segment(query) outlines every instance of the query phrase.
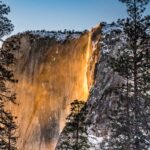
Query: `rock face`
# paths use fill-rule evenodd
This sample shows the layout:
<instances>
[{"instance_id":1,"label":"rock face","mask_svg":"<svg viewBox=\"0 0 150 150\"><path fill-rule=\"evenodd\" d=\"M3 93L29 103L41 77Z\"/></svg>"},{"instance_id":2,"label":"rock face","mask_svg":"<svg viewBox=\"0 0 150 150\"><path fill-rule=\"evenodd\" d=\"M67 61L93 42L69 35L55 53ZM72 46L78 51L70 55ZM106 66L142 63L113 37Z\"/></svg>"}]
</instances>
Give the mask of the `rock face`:
<instances>
[{"instance_id":1,"label":"rock face","mask_svg":"<svg viewBox=\"0 0 150 150\"><path fill-rule=\"evenodd\" d=\"M103 146L106 144L105 147L107 147L107 139L109 139L110 126L111 118L110 120L112 110L116 109L117 103L118 98L119 100L119 93L117 90L113 90L124 82L122 77L117 74L119 73L114 72L108 63L109 59L109 55L116 57L114 56L116 56L115 52L117 52L115 50L120 47L123 43L122 39L124 39L121 31L118 26L112 25L114 24L110 25L105 24L102 29L103 40L100 40L100 44L102 44L102 45L101 49L99 49L101 57L100 56L96 66L95 73L95 78L93 87L91 88L89 96L86 104L87 112L86 118L87 124L86 129L87 127L88 135L88 140L87 142L90 146L89 150L104 150ZM57 144L56 150L60 148L57 147L59 147L65 138L65 134L63 130L60 136L59 140ZM103 142L104 140L105 138L105 143ZM72 138L71 135L70 138Z\"/></svg>"},{"instance_id":2,"label":"rock face","mask_svg":"<svg viewBox=\"0 0 150 150\"><path fill-rule=\"evenodd\" d=\"M58 139L59 134L64 126L66 116L69 112L69 105L74 99L87 100L89 94L89 90L93 82L95 66L97 62L99 55L99 44L101 27L99 26L91 31L82 33L70 33L48 32L43 32L39 31L35 32L26 32L12 37L8 39L4 46L6 48L11 48L16 49L15 55L17 59L17 62L15 66L15 75L19 82L15 88L17 95L17 106L11 106L11 108L14 112L17 117L18 117L17 122L19 126L19 131L18 150L53 150Z\"/></svg>"},{"instance_id":3,"label":"rock face","mask_svg":"<svg viewBox=\"0 0 150 150\"><path fill-rule=\"evenodd\" d=\"M88 137L90 146L90 150L103 150L103 144L106 144L107 144L106 139L109 139L110 125L111 119L110 120L113 110L117 108L117 102L119 98L119 95L117 91L115 90L114 89L122 84L123 82L122 78L115 72L110 68L107 62L109 60L106 58L100 60L97 67L98 72L97 72L95 85L93 89L91 90L88 102L87 103L87 108L88 112L87 119L90 123L91 124L87 127L88 131ZM103 143L104 138L106 141Z\"/></svg>"}]
</instances>

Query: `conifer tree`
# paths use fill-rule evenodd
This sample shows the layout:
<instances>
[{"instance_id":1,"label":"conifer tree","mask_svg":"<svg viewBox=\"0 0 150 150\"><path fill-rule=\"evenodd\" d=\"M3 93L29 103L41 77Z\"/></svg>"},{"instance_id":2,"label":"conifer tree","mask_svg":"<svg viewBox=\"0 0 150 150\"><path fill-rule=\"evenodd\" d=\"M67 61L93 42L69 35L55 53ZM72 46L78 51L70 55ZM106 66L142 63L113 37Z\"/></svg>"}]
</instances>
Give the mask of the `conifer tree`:
<instances>
[{"instance_id":1,"label":"conifer tree","mask_svg":"<svg viewBox=\"0 0 150 150\"><path fill-rule=\"evenodd\" d=\"M85 102L76 100L74 100L71 104L71 112L66 119L66 126L63 131L64 136L65 134L65 139L62 138L62 141L58 147L59 150L87 150L89 148L87 136L86 125L85 116L86 118L86 111Z\"/></svg>"},{"instance_id":2,"label":"conifer tree","mask_svg":"<svg viewBox=\"0 0 150 150\"><path fill-rule=\"evenodd\" d=\"M12 50L7 50L3 47L1 48L0 49L0 149L3 150L16 150L16 141L17 139L15 135L16 125L14 121L14 117L12 116L11 112L7 111L5 106L7 102L10 102L15 103L15 100L16 98L14 93L10 91L10 90L7 85L11 84L9 83L14 83L17 81L14 79L13 72L11 69L15 59L13 54ZM8 13L10 12L10 8L4 4L0 1L0 40L3 41L2 38L10 33L13 29L13 25L12 25L10 20L7 17Z\"/></svg>"},{"instance_id":3,"label":"conifer tree","mask_svg":"<svg viewBox=\"0 0 150 150\"><path fill-rule=\"evenodd\" d=\"M143 17L143 13L149 0L120 0L121 2L126 4L127 8L128 16L126 19L118 20L118 24L122 27L124 34L124 42L123 46L118 49L117 57L111 59L111 65L115 71L117 71L120 75L124 77L125 83L121 88L121 95L118 104L117 110L113 110L116 112L111 112L115 115L111 118L112 132L111 137L109 143L109 149L115 150L148 150L150 147L150 69L149 71L150 65L150 16Z\"/></svg>"}]
</instances>

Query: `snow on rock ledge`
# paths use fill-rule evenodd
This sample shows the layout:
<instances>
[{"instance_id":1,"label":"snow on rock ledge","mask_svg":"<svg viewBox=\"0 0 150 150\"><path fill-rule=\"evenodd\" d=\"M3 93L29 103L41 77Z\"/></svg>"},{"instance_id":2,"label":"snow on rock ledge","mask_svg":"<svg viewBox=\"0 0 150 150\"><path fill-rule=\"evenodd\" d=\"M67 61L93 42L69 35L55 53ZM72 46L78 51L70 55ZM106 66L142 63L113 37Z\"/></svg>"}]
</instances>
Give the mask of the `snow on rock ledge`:
<instances>
[{"instance_id":1,"label":"snow on rock ledge","mask_svg":"<svg viewBox=\"0 0 150 150\"><path fill-rule=\"evenodd\" d=\"M69 40L76 39L80 38L80 37L83 33L83 32L67 31L61 32L63 31L49 31L41 30L38 30L34 31L28 31L21 33L16 34L19 35L26 34L33 35L43 38L52 38L57 39L55 40L59 42L63 42L67 39L71 39Z\"/></svg>"},{"instance_id":2,"label":"snow on rock ledge","mask_svg":"<svg viewBox=\"0 0 150 150\"><path fill-rule=\"evenodd\" d=\"M103 140L103 137L99 137L92 135L88 135L89 144L91 145L90 149L88 150L101 150L100 146Z\"/></svg>"}]
</instances>

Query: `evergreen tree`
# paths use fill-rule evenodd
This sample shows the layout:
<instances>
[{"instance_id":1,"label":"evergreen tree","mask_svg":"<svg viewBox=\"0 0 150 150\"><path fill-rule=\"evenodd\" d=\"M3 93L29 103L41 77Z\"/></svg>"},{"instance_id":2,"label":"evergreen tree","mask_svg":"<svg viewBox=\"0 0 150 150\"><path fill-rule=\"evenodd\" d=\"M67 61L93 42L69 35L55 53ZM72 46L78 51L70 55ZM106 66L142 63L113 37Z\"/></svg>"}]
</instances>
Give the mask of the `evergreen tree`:
<instances>
[{"instance_id":1,"label":"evergreen tree","mask_svg":"<svg viewBox=\"0 0 150 150\"><path fill-rule=\"evenodd\" d=\"M63 131L64 136L65 134L65 139L62 138L62 141L58 147L58 149L63 150L87 150L89 148L87 136L86 125L85 116L86 118L86 111L85 102L76 100L74 100L71 104L71 111L70 115L66 118L66 126Z\"/></svg>"},{"instance_id":2,"label":"evergreen tree","mask_svg":"<svg viewBox=\"0 0 150 150\"><path fill-rule=\"evenodd\" d=\"M10 112L6 110L5 104L8 102L16 103L15 102L15 94L9 90L9 89L8 85L11 83L15 83L16 81L14 78L13 73L11 69L15 59L12 51L7 49L7 50L3 47L1 48L0 49L0 149L3 150L15 150L17 149L15 145L16 143L16 139L17 139L15 135L16 125L14 121L14 118ZM8 13L10 12L10 8L4 4L0 1L0 40L3 41L2 38L3 37L6 35L8 35L13 29L13 25L12 25L10 20L7 17Z\"/></svg>"},{"instance_id":3,"label":"evergreen tree","mask_svg":"<svg viewBox=\"0 0 150 150\"><path fill-rule=\"evenodd\" d=\"M148 4L149 0L119 0L127 5L128 18L120 20L118 20L118 24L122 27L124 34L124 43L122 47L118 49L117 57L111 59L111 65L115 71L117 71L120 75L124 77L125 83L120 90L120 98L118 102L117 109L112 112L111 124L112 128L110 138L108 149L117 150L148 150L150 147L150 87L150 37L150 16L143 17L143 13L147 4Z\"/></svg>"}]
</instances>

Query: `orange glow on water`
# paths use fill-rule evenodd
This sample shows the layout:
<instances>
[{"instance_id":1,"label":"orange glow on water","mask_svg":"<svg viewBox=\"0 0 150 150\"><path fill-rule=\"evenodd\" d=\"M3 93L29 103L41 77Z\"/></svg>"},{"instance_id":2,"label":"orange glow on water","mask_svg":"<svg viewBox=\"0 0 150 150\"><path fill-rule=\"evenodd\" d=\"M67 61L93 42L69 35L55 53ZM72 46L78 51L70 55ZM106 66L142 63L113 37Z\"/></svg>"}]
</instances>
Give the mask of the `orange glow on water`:
<instances>
[{"instance_id":1,"label":"orange glow on water","mask_svg":"<svg viewBox=\"0 0 150 150\"><path fill-rule=\"evenodd\" d=\"M86 97L85 100L87 99L89 92L88 77L87 75L88 71L88 64L92 50L91 43L91 32L89 32L88 42L86 52L86 59L85 70L84 75L85 73L84 77L84 81L83 82L84 86L84 90L85 96Z\"/></svg>"}]
</instances>

